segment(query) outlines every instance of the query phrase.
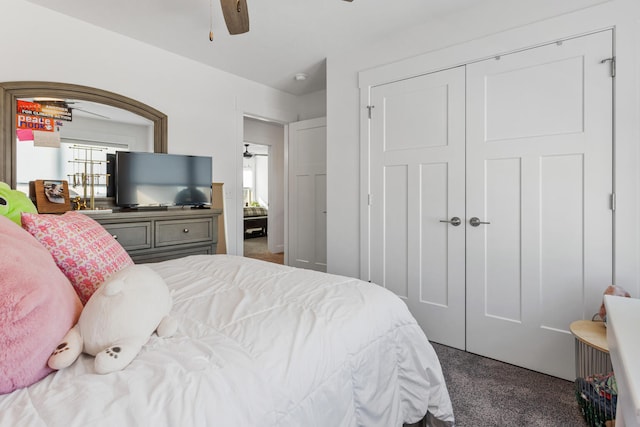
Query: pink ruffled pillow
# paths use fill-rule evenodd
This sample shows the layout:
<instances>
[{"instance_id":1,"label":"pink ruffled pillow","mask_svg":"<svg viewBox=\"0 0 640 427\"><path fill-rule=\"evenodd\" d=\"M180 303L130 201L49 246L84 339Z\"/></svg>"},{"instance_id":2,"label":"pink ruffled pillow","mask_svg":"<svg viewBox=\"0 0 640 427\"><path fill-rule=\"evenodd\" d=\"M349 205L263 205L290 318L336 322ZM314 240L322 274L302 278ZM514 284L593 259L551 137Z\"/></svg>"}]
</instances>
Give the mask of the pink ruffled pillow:
<instances>
[{"instance_id":1,"label":"pink ruffled pillow","mask_svg":"<svg viewBox=\"0 0 640 427\"><path fill-rule=\"evenodd\" d=\"M80 300L67 279L56 266L49 253L38 241L6 217L0 215L0 308L0 394L8 393L16 389L28 386L40 380L52 371L47 365L47 360L60 341L78 320L82 307Z\"/></svg>"},{"instance_id":2,"label":"pink ruffled pillow","mask_svg":"<svg viewBox=\"0 0 640 427\"><path fill-rule=\"evenodd\" d=\"M84 305L102 282L112 274L133 263L131 258L120 244L97 222L87 215L76 212L68 212L62 215L53 215L22 213L22 226L38 240L44 247L48 249L57 265L71 282Z\"/></svg>"}]
</instances>

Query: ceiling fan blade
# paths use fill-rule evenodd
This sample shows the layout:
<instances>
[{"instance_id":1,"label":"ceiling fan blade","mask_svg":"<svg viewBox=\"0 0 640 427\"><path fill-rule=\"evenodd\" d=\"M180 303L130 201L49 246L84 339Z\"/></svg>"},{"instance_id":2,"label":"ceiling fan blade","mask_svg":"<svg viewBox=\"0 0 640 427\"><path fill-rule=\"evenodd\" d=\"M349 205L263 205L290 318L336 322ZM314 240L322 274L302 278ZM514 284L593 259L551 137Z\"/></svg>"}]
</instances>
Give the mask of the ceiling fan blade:
<instances>
[{"instance_id":1,"label":"ceiling fan blade","mask_svg":"<svg viewBox=\"0 0 640 427\"><path fill-rule=\"evenodd\" d=\"M224 17L229 33L233 35L245 33L249 31L249 21L248 10L246 0L221 0L221 4Z\"/></svg>"},{"instance_id":2,"label":"ceiling fan blade","mask_svg":"<svg viewBox=\"0 0 640 427\"><path fill-rule=\"evenodd\" d=\"M81 111L88 114L103 118L109 120L111 120L111 118L107 116L100 114L87 110L86 110L82 108L74 107L70 109L74 110Z\"/></svg>"}]
</instances>

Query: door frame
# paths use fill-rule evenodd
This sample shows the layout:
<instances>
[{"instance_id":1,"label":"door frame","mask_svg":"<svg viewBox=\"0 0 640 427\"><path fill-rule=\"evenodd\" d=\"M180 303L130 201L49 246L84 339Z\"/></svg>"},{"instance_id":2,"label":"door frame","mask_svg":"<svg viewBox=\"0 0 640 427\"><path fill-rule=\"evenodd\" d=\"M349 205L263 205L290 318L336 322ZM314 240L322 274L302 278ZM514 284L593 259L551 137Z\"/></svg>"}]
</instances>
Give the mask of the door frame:
<instances>
[{"instance_id":1,"label":"door frame","mask_svg":"<svg viewBox=\"0 0 640 427\"><path fill-rule=\"evenodd\" d=\"M235 159L235 182L229 184L229 189L224 193L225 204L228 208L226 215L234 220L224 225L227 231L228 241L227 253L244 257L244 226L243 203L243 156L245 139L244 134L244 121L245 117L282 125L284 134L283 148L284 152L284 172L286 178L288 158L287 151L288 123L296 121L296 116L292 114L283 112L276 112L276 117L266 113L253 113L239 106L236 110L236 133L233 148ZM286 179L283 190L284 216L284 244L285 258L287 251L286 241L288 194ZM271 186L273 169L271 165L272 158L270 146L269 173L270 186Z\"/></svg>"},{"instance_id":2,"label":"door frame","mask_svg":"<svg viewBox=\"0 0 640 427\"><path fill-rule=\"evenodd\" d=\"M360 93L360 103L361 107L360 116L360 159L361 163L360 178L361 183L360 202L361 240L360 269L361 279L371 281L371 207L370 199L371 167L370 158L371 160L372 123L369 111L373 108L373 114L376 114L375 105L371 106L373 89L377 87L446 70L454 67L447 67L436 70L430 70L410 76L404 76L395 79L387 77L384 81L380 80L367 82L369 84L363 84L361 78ZM561 40L538 44L504 53L466 62L462 65L466 66L483 61L496 59L500 57L562 42L601 33L610 33L611 43L611 55L614 59L616 54L615 33L615 28L607 28L574 36L566 37ZM616 195L616 122L616 80L613 78L611 90L611 112L613 119L611 125L611 188L612 196ZM616 276L616 209L612 198L611 217L611 229L610 268L610 278L615 284ZM378 76L388 74L390 68L386 68ZM607 58L598 58L598 62L605 62ZM395 67L399 74L404 71L400 68ZM374 199L373 203L378 203Z\"/></svg>"}]
</instances>

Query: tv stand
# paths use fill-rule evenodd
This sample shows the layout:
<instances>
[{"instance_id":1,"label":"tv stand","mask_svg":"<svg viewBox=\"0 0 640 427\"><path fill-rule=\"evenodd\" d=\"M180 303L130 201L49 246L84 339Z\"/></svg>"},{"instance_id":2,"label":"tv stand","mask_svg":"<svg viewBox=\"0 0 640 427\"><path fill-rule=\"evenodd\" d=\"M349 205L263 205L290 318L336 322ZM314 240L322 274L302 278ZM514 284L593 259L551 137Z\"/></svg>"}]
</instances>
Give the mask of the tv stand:
<instances>
[{"instance_id":1,"label":"tv stand","mask_svg":"<svg viewBox=\"0 0 640 427\"><path fill-rule=\"evenodd\" d=\"M222 209L185 209L175 208L167 209L147 209L121 210L117 212L101 214L92 214L91 217L101 224L104 228L112 234L129 254L135 263L143 263L156 262L197 254L215 254L218 237L218 216L222 213Z\"/></svg>"}]
</instances>

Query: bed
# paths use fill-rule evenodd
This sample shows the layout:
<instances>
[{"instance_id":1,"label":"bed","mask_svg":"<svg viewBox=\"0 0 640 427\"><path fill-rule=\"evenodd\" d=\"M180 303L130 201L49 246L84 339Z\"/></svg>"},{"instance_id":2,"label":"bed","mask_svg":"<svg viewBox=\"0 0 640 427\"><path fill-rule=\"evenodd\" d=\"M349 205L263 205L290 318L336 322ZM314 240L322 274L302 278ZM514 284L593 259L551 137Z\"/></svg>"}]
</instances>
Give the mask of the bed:
<instances>
[{"instance_id":1,"label":"bed","mask_svg":"<svg viewBox=\"0 0 640 427\"><path fill-rule=\"evenodd\" d=\"M83 354L71 367L53 373L31 386L0 396L0 426L84 426L93 425L128 426L312 426L325 427L344 426L389 427L418 422L426 415L429 425L453 425L452 408L438 359L432 347L403 302L384 288L351 278L305 270L229 255L198 255L148 265L162 276L173 293L172 315L179 321L179 333L169 338L159 338L154 334L131 364L124 370L105 375L94 374L92 357Z\"/></svg>"},{"instance_id":2,"label":"bed","mask_svg":"<svg viewBox=\"0 0 640 427\"><path fill-rule=\"evenodd\" d=\"M254 207L244 207L243 211L244 221L244 230L245 238L249 237L260 236L266 236L268 228L268 210L264 207L252 206Z\"/></svg>"}]
</instances>

